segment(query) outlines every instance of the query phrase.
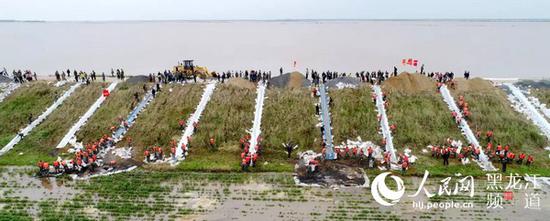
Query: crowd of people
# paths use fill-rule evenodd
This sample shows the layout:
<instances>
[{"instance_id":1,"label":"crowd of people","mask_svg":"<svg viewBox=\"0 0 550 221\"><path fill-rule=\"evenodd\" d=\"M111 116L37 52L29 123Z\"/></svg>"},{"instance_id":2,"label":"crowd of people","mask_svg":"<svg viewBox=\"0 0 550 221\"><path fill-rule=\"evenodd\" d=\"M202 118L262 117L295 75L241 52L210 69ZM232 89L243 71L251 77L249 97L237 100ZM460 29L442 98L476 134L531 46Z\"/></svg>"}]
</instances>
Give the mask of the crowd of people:
<instances>
[{"instance_id":1,"label":"crowd of people","mask_svg":"<svg viewBox=\"0 0 550 221\"><path fill-rule=\"evenodd\" d=\"M31 70L20 71L22 70L13 70L12 73L12 77L14 82L17 83L22 83L20 84L27 82L36 81L38 80L36 72L32 72ZM1 71L0 75L4 76L9 77L7 70L5 68Z\"/></svg>"},{"instance_id":2,"label":"crowd of people","mask_svg":"<svg viewBox=\"0 0 550 221\"><path fill-rule=\"evenodd\" d=\"M57 81L65 81L70 78L73 78L75 82L84 82L88 84L97 80L98 74L93 70L89 73L82 71L73 70L72 73L70 69L65 70L67 71L64 70L60 72L56 70L54 75L55 75ZM116 69L116 78L122 80L125 78L124 71L123 69ZM106 80L106 76L104 72L102 72L100 77L104 83ZM111 77L115 77L115 70L111 68Z\"/></svg>"},{"instance_id":3,"label":"crowd of people","mask_svg":"<svg viewBox=\"0 0 550 221\"><path fill-rule=\"evenodd\" d=\"M244 171L248 171L248 170L250 166L255 167L258 157L262 150L262 148L261 144L262 138L260 137L257 138L257 143L255 147L255 152L253 153L249 151L250 149L250 142L249 142L251 138L249 134L247 134L239 140L241 151L242 149L241 156L241 169Z\"/></svg>"},{"instance_id":4,"label":"crowd of people","mask_svg":"<svg viewBox=\"0 0 550 221\"><path fill-rule=\"evenodd\" d=\"M96 168L101 167L105 165L101 156L99 156L101 152L114 145L113 138L105 134L104 136L97 141L86 144L83 149L77 149L74 153L74 158L69 160L62 160L60 157L51 164L42 160L38 162L39 171L39 175L44 176L49 176L61 174L81 174L87 171L94 172ZM109 162L110 167L117 162Z\"/></svg>"},{"instance_id":5,"label":"crowd of people","mask_svg":"<svg viewBox=\"0 0 550 221\"><path fill-rule=\"evenodd\" d=\"M318 86L321 83L325 83L328 81L341 77L354 77L365 83L376 84L381 84L385 80L389 79L390 77L397 76L398 72L397 71L397 67L394 67L394 71L391 73L387 71L383 71L379 70L370 72L366 71L356 72L354 76L353 73L341 73L333 71L328 71L319 73L315 70L306 69L306 73L305 75L306 79L311 79L313 84Z\"/></svg>"},{"instance_id":6,"label":"crowd of people","mask_svg":"<svg viewBox=\"0 0 550 221\"><path fill-rule=\"evenodd\" d=\"M223 83L227 80L234 78L242 78L248 80L252 82L257 82L261 81L265 83L267 80L271 79L271 71L251 70L246 70L244 71L228 71L219 73L215 72L211 73L213 79L217 80L218 82ZM164 70L166 71L155 73L150 73L148 77L150 82L161 82L165 84L172 82L181 83L185 83L189 80L191 80L195 83L197 83L197 78L201 76L194 73L189 76L187 76L181 72L173 72L169 70Z\"/></svg>"}]
</instances>

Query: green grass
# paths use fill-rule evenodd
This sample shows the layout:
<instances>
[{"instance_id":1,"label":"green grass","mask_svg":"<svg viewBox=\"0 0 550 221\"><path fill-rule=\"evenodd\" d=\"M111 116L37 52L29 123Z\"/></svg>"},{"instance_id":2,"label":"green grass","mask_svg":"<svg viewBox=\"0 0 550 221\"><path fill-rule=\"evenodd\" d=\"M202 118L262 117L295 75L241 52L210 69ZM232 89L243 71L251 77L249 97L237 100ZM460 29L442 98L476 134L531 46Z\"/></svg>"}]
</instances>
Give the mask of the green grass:
<instances>
[{"instance_id":1,"label":"green grass","mask_svg":"<svg viewBox=\"0 0 550 221\"><path fill-rule=\"evenodd\" d=\"M344 142L348 139L355 140L359 135L363 141L370 140L379 143L383 137L377 133L379 125L377 119L377 113L375 109L375 104L373 103L371 98L372 90L370 86L364 85L356 89L329 90L329 96L333 98L333 104L331 108L332 118L332 125L335 145Z\"/></svg>"},{"instance_id":2,"label":"green grass","mask_svg":"<svg viewBox=\"0 0 550 221\"><path fill-rule=\"evenodd\" d=\"M542 104L546 104L547 108L550 108L550 89L545 89L547 88L542 89L538 88L535 88L530 90L531 94L532 95L537 97Z\"/></svg>"},{"instance_id":3,"label":"green grass","mask_svg":"<svg viewBox=\"0 0 550 221\"><path fill-rule=\"evenodd\" d=\"M492 88L487 90L478 92L475 91L461 92L454 91L453 96L457 99L459 95L464 95L466 101L469 104L472 115L468 121L471 127L474 132L478 130L482 131L482 138L479 143L484 147L488 144L484 138L486 130L493 130L495 139L494 148L499 143L504 146L509 144L512 152L516 153L516 157L522 152L535 156L535 164L530 167L513 164L509 164L508 168L508 172L516 172L521 174L528 173L537 173L543 175L550 175L550 173L547 169L550 165L550 160L548 157L549 152L542 149L548 145L548 141L545 137L541 135L539 130L534 124L512 108L506 97L504 91L496 88ZM494 162L495 167L500 168L501 164Z\"/></svg>"},{"instance_id":4,"label":"green grass","mask_svg":"<svg viewBox=\"0 0 550 221\"><path fill-rule=\"evenodd\" d=\"M26 83L15 91L0 104L0 122L4 122L0 128L0 147L2 147L8 143L20 130L28 124L28 118L31 113L35 119L53 103L57 97L61 96L64 91L68 88L68 86L56 87L43 81L38 82Z\"/></svg>"},{"instance_id":5,"label":"green grass","mask_svg":"<svg viewBox=\"0 0 550 221\"><path fill-rule=\"evenodd\" d=\"M74 123L78 120L97 99L101 95L102 89L102 84L98 83L93 83L88 86L83 85L79 88L41 124L34 129L30 134L23 139L11 150L0 158L0 165L33 165L40 160L46 160L50 161L55 159L61 150L56 148L57 144ZM24 153L21 155L18 153Z\"/></svg>"},{"instance_id":6,"label":"green grass","mask_svg":"<svg viewBox=\"0 0 550 221\"><path fill-rule=\"evenodd\" d=\"M138 117L133 127L127 132L126 137L131 137L134 148L134 153L133 157L139 161L143 161L143 151L153 145L160 145L164 150L166 154L171 153L168 146L171 140L177 141L181 138L182 132L179 127L178 120L182 119L186 120L194 111L197 104L198 104L203 91L203 86L199 85L190 85L170 84L165 86L157 96ZM123 147L129 145L126 139L117 145Z\"/></svg>"},{"instance_id":7,"label":"green grass","mask_svg":"<svg viewBox=\"0 0 550 221\"><path fill-rule=\"evenodd\" d=\"M388 100L390 104L386 111L390 119L390 123L395 123L397 127L397 131L393 134L393 142L396 149L400 154L407 147L413 150L413 154L419 158L417 163L411 167L407 173L414 175L422 176L426 169L433 175L452 175L456 173L475 175L481 174L481 169L473 162L467 165L463 165L456 159L450 159L450 164L447 168L443 166L443 160L431 157L431 152L426 153L422 153L422 149L426 149L430 151L427 147L429 145L441 145L445 144L447 138L462 140L465 144L465 139L457 126L453 120L446 105L443 101L441 95L436 93L434 88L433 92L426 91L413 94L396 92L388 94Z\"/></svg>"},{"instance_id":8,"label":"green grass","mask_svg":"<svg viewBox=\"0 0 550 221\"><path fill-rule=\"evenodd\" d=\"M103 134L111 135L110 126L117 126L121 123L116 119L121 118L125 120L127 116L131 111L141 100L145 94L143 90L143 84L139 83L120 83L113 92L104 102L101 106L81 129L77 133L78 140L86 143L98 140ZM139 101L134 100L134 93L139 93Z\"/></svg>"},{"instance_id":9,"label":"green grass","mask_svg":"<svg viewBox=\"0 0 550 221\"><path fill-rule=\"evenodd\" d=\"M315 126L318 122L315 112L314 103L318 100L310 96L311 93L306 89L296 90L289 90L273 89L268 92L267 98L264 102L264 108L262 120L262 132L264 151L260 157L257 170L268 171L293 171L294 161L287 159L287 153L282 144L290 141L298 145L298 149L293 152L291 159L296 159L296 155L299 151L312 150L320 151L321 139L320 129ZM262 163L267 162L267 164Z\"/></svg>"},{"instance_id":10,"label":"green grass","mask_svg":"<svg viewBox=\"0 0 550 221\"><path fill-rule=\"evenodd\" d=\"M239 145L239 139L244 136L251 127L254 116L255 100L256 94L255 90L246 89L228 85L219 85L214 92L209 103L207 105L199 122L199 126L197 131L192 137L189 155L186 160L181 163L179 168L183 170L204 171L240 171L240 154L242 151ZM210 137L214 137L216 141L217 150L212 150L209 146L209 141Z\"/></svg>"}]
</instances>

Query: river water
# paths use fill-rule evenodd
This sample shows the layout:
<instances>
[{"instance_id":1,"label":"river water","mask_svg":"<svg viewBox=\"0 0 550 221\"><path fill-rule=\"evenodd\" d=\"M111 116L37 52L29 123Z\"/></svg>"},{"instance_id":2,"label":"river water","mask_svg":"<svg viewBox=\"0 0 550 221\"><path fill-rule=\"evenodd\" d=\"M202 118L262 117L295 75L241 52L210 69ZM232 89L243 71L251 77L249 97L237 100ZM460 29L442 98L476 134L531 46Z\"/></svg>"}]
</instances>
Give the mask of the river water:
<instances>
[{"instance_id":1,"label":"river water","mask_svg":"<svg viewBox=\"0 0 550 221\"><path fill-rule=\"evenodd\" d=\"M389 70L396 66L401 70L412 71L416 69L401 65L402 58L418 59L428 71L453 71L460 74L469 69L473 76L496 77L541 78L549 76L548 62L550 47L550 22L458 21L208 21L161 21L155 22L0 22L0 66L9 69L31 69L39 74L51 74L58 69L80 69L85 71L110 72L111 68L123 67L128 74L145 74L170 68L182 59L194 59L196 65L206 66L211 70L217 71L251 69L272 70L275 74L282 66L286 71L293 70L293 61L297 62L296 70L303 71L307 68L345 72L381 70Z\"/></svg>"}]
</instances>

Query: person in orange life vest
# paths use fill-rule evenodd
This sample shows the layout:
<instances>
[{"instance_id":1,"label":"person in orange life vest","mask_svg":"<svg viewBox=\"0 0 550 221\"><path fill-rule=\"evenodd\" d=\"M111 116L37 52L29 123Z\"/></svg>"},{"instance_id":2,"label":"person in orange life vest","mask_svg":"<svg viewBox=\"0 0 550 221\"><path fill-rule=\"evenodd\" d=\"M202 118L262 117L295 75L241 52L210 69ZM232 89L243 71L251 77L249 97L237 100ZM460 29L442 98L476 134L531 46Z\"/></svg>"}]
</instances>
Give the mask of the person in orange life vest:
<instances>
[{"instance_id":1,"label":"person in orange life vest","mask_svg":"<svg viewBox=\"0 0 550 221\"><path fill-rule=\"evenodd\" d=\"M521 153L518 158L517 162L518 164L522 164L522 163L526 156L525 153Z\"/></svg>"},{"instance_id":2,"label":"person in orange life vest","mask_svg":"<svg viewBox=\"0 0 550 221\"><path fill-rule=\"evenodd\" d=\"M391 155L389 151L388 151L384 153L384 161L386 165L386 167L388 170L391 169L390 155Z\"/></svg>"},{"instance_id":3,"label":"person in orange life vest","mask_svg":"<svg viewBox=\"0 0 550 221\"><path fill-rule=\"evenodd\" d=\"M214 137L210 137L209 142L211 148L214 149L216 148L215 141Z\"/></svg>"},{"instance_id":4,"label":"person in orange life vest","mask_svg":"<svg viewBox=\"0 0 550 221\"><path fill-rule=\"evenodd\" d=\"M182 131L185 127L185 121L183 119L179 119L178 122L180 131L181 129Z\"/></svg>"},{"instance_id":5,"label":"person in orange life vest","mask_svg":"<svg viewBox=\"0 0 550 221\"><path fill-rule=\"evenodd\" d=\"M528 166L532 164L534 161L534 159L532 155L529 155L527 159L526 165L528 165Z\"/></svg>"},{"instance_id":6,"label":"person in orange life vest","mask_svg":"<svg viewBox=\"0 0 550 221\"><path fill-rule=\"evenodd\" d=\"M481 132L482 131L478 130L476 132L476 138L480 139L481 137Z\"/></svg>"},{"instance_id":7,"label":"person in orange life vest","mask_svg":"<svg viewBox=\"0 0 550 221\"><path fill-rule=\"evenodd\" d=\"M172 160L174 160L175 162L176 158L176 147L174 146L172 146L171 149Z\"/></svg>"},{"instance_id":8,"label":"person in orange life vest","mask_svg":"<svg viewBox=\"0 0 550 221\"><path fill-rule=\"evenodd\" d=\"M95 162L96 161L92 158L90 158L89 163L89 167L91 172L94 172L95 170L95 165L96 167Z\"/></svg>"},{"instance_id":9,"label":"person in orange life vest","mask_svg":"<svg viewBox=\"0 0 550 221\"><path fill-rule=\"evenodd\" d=\"M184 157L187 151L187 145L186 147L185 143L182 143L181 147L180 147L182 151L182 154Z\"/></svg>"},{"instance_id":10,"label":"person in orange life vest","mask_svg":"<svg viewBox=\"0 0 550 221\"><path fill-rule=\"evenodd\" d=\"M515 160L515 156L516 156L513 152L509 151L511 152L508 152L507 156L508 160L510 163L514 161L512 160Z\"/></svg>"},{"instance_id":11,"label":"person in orange life vest","mask_svg":"<svg viewBox=\"0 0 550 221\"><path fill-rule=\"evenodd\" d=\"M390 128L393 134L394 133L395 133L397 128L398 127L394 124L392 124L391 123Z\"/></svg>"},{"instance_id":12,"label":"person in orange life vest","mask_svg":"<svg viewBox=\"0 0 550 221\"><path fill-rule=\"evenodd\" d=\"M494 134L492 130L488 130L490 131L487 131L486 136L487 142L491 142L493 138Z\"/></svg>"},{"instance_id":13,"label":"person in orange life vest","mask_svg":"<svg viewBox=\"0 0 550 221\"><path fill-rule=\"evenodd\" d=\"M409 166L409 162L404 160L402 163L402 173L404 174L408 168Z\"/></svg>"},{"instance_id":14,"label":"person in orange life vest","mask_svg":"<svg viewBox=\"0 0 550 221\"><path fill-rule=\"evenodd\" d=\"M496 153L495 151L496 155L500 155L501 151L502 153L502 148L501 144L498 144L497 146Z\"/></svg>"},{"instance_id":15,"label":"person in orange life vest","mask_svg":"<svg viewBox=\"0 0 550 221\"><path fill-rule=\"evenodd\" d=\"M358 148L357 147L353 147L352 150L352 156L354 157L358 157L357 152L358 154Z\"/></svg>"},{"instance_id":16,"label":"person in orange life vest","mask_svg":"<svg viewBox=\"0 0 550 221\"><path fill-rule=\"evenodd\" d=\"M510 148L508 144L504 147L504 153L507 154L509 152Z\"/></svg>"},{"instance_id":17,"label":"person in orange life vest","mask_svg":"<svg viewBox=\"0 0 550 221\"><path fill-rule=\"evenodd\" d=\"M350 151L349 146L346 145L344 151L345 151L344 154L345 152L345 156L347 159L350 155Z\"/></svg>"},{"instance_id":18,"label":"person in orange life vest","mask_svg":"<svg viewBox=\"0 0 550 221\"><path fill-rule=\"evenodd\" d=\"M255 167L258 157L258 153L254 153L253 157L252 158L253 167Z\"/></svg>"},{"instance_id":19,"label":"person in orange life vest","mask_svg":"<svg viewBox=\"0 0 550 221\"><path fill-rule=\"evenodd\" d=\"M59 168L60 170L60 163L58 161L54 161L53 164L55 171L55 173L59 173L60 172Z\"/></svg>"},{"instance_id":20,"label":"person in orange life vest","mask_svg":"<svg viewBox=\"0 0 550 221\"><path fill-rule=\"evenodd\" d=\"M450 156L450 151L449 147L445 147L443 150L442 158L443 156L443 162L444 166L448 166L449 165L449 161L448 160Z\"/></svg>"},{"instance_id":21,"label":"person in orange life vest","mask_svg":"<svg viewBox=\"0 0 550 221\"><path fill-rule=\"evenodd\" d=\"M440 88L441 88L443 84L441 82L437 82L436 84L437 88L437 91L435 92L440 93Z\"/></svg>"}]
</instances>

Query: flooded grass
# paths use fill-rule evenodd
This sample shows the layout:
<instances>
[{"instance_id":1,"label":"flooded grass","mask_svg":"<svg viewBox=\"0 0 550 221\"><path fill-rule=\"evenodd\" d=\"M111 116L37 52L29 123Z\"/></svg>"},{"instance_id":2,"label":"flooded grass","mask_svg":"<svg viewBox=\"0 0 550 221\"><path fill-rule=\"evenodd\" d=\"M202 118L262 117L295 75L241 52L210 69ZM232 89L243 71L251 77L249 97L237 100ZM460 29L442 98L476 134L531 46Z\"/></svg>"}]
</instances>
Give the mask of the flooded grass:
<instances>
[{"instance_id":1,"label":"flooded grass","mask_svg":"<svg viewBox=\"0 0 550 221\"><path fill-rule=\"evenodd\" d=\"M29 169L10 169L2 171L4 182L0 187L0 217L12 220L29 220L38 218L46 220L96 220L100 219L117 220L139 219L144 220L164 220L187 219L202 220L225 219L254 220L261 216L266 220L302 220L306 219L333 220L363 220L367 219L386 220L451 219L507 219L512 216L521 216L528 220L542 217L550 214L549 208L542 206L541 210L531 210L523 208L524 194L535 192L541 195L541 205L548 205L549 201L547 195L550 190L547 185L539 190L513 190L515 198L502 204L507 210L487 209L487 193L503 193L499 191L490 191L486 189L487 181L481 178L475 180L475 195L471 198L464 192L451 196L442 195L429 198L423 193L415 197L408 197L416 192L421 179L416 177L404 177L406 193L395 206L387 207L379 205L371 196L370 188L352 187L327 188L296 187L290 173L228 173L154 172L141 170L83 181L72 181L61 178L63 185L48 186L39 179L29 176ZM473 202L473 208L432 209L424 210L412 206L413 202L446 202L451 201L460 203ZM437 193L442 178L430 177L425 186L430 193ZM31 199L23 193L30 191L46 194ZM454 177L449 188L453 187L458 178ZM55 178L51 178L50 183L60 183ZM390 188L395 188L392 182L388 182ZM503 177L503 186L508 180ZM65 187L63 193L57 190Z\"/></svg>"}]
</instances>

